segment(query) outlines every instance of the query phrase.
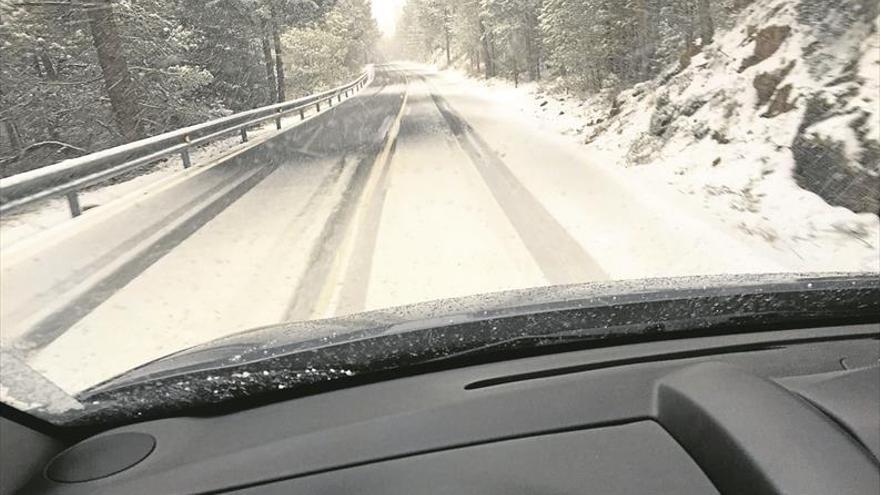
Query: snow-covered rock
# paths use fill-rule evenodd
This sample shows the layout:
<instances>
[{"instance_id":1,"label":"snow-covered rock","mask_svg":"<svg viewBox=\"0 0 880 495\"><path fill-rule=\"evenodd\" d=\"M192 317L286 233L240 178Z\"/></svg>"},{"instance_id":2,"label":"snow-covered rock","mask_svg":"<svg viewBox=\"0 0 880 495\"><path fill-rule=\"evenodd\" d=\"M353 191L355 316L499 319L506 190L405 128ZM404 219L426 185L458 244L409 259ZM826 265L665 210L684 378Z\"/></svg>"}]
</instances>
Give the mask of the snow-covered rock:
<instances>
[{"instance_id":1,"label":"snow-covered rock","mask_svg":"<svg viewBox=\"0 0 880 495\"><path fill-rule=\"evenodd\" d=\"M655 79L630 88L611 98L607 94L591 96L580 106L558 100L534 113L552 120L559 107L567 112L566 132L575 132L597 156L679 190L723 221L746 235L764 240L779 252L787 252L803 270L880 270L880 164L880 27L876 0L758 0L740 13L735 23L698 52ZM581 126L569 123L575 113Z\"/></svg>"}]
</instances>

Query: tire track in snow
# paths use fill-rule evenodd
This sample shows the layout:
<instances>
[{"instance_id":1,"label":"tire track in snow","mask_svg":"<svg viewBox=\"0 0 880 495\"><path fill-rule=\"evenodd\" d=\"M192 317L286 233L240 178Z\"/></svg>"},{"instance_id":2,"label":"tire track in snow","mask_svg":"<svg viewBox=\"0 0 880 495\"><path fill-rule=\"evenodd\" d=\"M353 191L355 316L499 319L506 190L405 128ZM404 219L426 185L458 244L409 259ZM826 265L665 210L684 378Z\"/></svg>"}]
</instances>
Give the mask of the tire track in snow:
<instances>
[{"instance_id":1,"label":"tire track in snow","mask_svg":"<svg viewBox=\"0 0 880 495\"><path fill-rule=\"evenodd\" d=\"M479 172L491 192L549 282L554 285L582 282L586 280L606 280L609 276L600 266L514 175L503 161L463 118L452 109L443 97L437 93L424 75L417 74L427 87L433 101L462 148Z\"/></svg>"},{"instance_id":2,"label":"tire track in snow","mask_svg":"<svg viewBox=\"0 0 880 495\"><path fill-rule=\"evenodd\" d=\"M405 96L401 93L399 102L390 108L379 129L375 140L363 149L353 152L360 157L340 201L331 213L309 256L308 268L301 278L283 319L287 321L310 319L321 316L324 312L334 309L329 304L330 299L344 297L349 305L356 305L361 291L365 292L366 288L360 289L360 284L366 282L366 276L358 272L365 268L361 262L355 262L355 267L337 270L340 264L352 263L352 259L340 260L340 250L345 243L359 206L364 200L363 195L372 171L388 139L393 115L398 114ZM372 256L371 251L360 255L349 253L348 258ZM371 97L378 98L386 84ZM342 290L346 284L356 284ZM358 235L358 244L363 245L361 240ZM372 226L373 222L367 221L368 226ZM373 202L368 200L371 210Z\"/></svg>"}]
</instances>

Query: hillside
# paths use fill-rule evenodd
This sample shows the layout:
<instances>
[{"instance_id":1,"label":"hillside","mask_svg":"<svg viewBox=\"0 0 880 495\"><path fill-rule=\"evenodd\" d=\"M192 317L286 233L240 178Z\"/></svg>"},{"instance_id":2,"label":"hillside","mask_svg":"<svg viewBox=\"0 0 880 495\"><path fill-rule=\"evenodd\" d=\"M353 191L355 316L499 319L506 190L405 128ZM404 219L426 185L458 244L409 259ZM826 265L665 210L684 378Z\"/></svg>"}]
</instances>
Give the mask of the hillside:
<instances>
[{"instance_id":1,"label":"hillside","mask_svg":"<svg viewBox=\"0 0 880 495\"><path fill-rule=\"evenodd\" d=\"M585 143L596 160L626 168L631 174L668 185L688 196L714 216L745 235L768 244L800 268L812 270L880 270L880 219L880 164L880 43L876 2L853 0L760 0L741 11L730 29L718 32L713 42L673 65L651 81L641 83L610 97L608 92L581 98L555 88L553 83L522 85L514 91L532 96L521 109ZM497 80L486 84L505 86Z\"/></svg>"}]
</instances>

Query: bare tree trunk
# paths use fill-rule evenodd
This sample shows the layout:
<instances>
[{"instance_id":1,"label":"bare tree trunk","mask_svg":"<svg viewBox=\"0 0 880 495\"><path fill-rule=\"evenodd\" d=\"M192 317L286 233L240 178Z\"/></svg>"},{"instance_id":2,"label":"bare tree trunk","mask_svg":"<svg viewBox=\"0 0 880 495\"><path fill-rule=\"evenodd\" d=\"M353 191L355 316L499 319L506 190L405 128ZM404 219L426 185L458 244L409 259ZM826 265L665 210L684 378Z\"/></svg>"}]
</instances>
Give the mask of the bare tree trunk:
<instances>
[{"instance_id":1,"label":"bare tree trunk","mask_svg":"<svg viewBox=\"0 0 880 495\"><path fill-rule=\"evenodd\" d=\"M51 81L57 81L58 75L53 63L49 57L44 51L38 55L34 55L33 60L34 65L39 78ZM57 141L61 140L55 121L50 119L45 119L44 122L46 132L50 139Z\"/></svg>"},{"instance_id":2,"label":"bare tree trunk","mask_svg":"<svg viewBox=\"0 0 880 495\"><path fill-rule=\"evenodd\" d=\"M99 0L93 5L86 8L94 46L102 72L105 88L108 94L115 120L123 137L130 141L140 138L142 134L138 122L138 97L135 86L131 78L112 10L109 0Z\"/></svg>"},{"instance_id":3,"label":"bare tree trunk","mask_svg":"<svg viewBox=\"0 0 880 495\"><path fill-rule=\"evenodd\" d=\"M700 32L701 42L701 46L709 45L712 41L714 36L714 25L711 12L710 0L699 0L698 9L698 21Z\"/></svg>"},{"instance_id":4,"label":"bare tree trunk","mask_svg":"<svg viewBox=\"0 0 880 495\"><path fill-rule=\"evenodd\" d=\"M679 57L679 70L682 70L688 66L692 57L700 50L696 43L696 32L695 27L697 14L693 6L693 2L689 0L682 3L682 35L684 43L683 50Z\"/></svg>"},{"instance_id":5,"label":"bare tree trunk","mask_svg":"<svg viewBox=\"0 0 880 495\"><path fill-rule=\"evenodd\" d=\"M524 40L526 55L526 62L527 72L529 76L529 81L534 81L536 77L533 48L533 42L531 34L531 29L527 29L526 35Z\"/></svg>"},{"instance_id":6,"label":"bare tree trunk","mask_svg":"<svg viewBox=\"0 0 880 495\"><path fill-rule=\"evenodd\" d=\"M636 37L638 45L637 76L638 81L649 77L651 64L656 51L656 37L647 4L646 0L637 0L635 6L636 9L635 16L637 20L637 28Z\"/></svg>"},{"instance_id":7,"label":"bare tree trunk","mask_svg":"<svg viewBox=\"0 0 880 495\"><path fill-rule=\"evenodd\" d=\"M43 78L45 76L44 75L41 64L40 65L39 59L35 54L33 57L33 63L34 69L36 73L39 78Z\"/></svg>"},{"instance_id":8,"label":"bare tree trunk","mask_svg":"<svg viewBox=\"0 0 880 495\"><path fill-rule=\"evenodd\" d=\"M543 45L541 36L540 31L540 22L536 14L534 21L534 26L537 34L535 40L537 45L533 48L535 52L535 64L536 80L540 80L542 77L543 51Z\"/></svg>"},{"instance_id":9,"label":"bare tree trunk","mask_svg":"<svg viewBox=\"0 0 880 495\"><path fill-rule=\"evenodd\" d=\"M489 34L489 41L488 39L491 65L492 75L493 77L497 75L497 64L496 51L494 43L490 32Z\"/></svg>"},{"instance_id":10,"label":"bare tree trunk","mask_svg":"<svg viewBox=\"0 0 880 495\"><path fill-rule=\"evenodd\" d=\"M282 47L280 39L280 36L277 25L273 25L273 38L275 53L275 65L277 77L277 101L282 102L286 100L285 91L285 82L284 67L282 55Z\"/></svg>"},{"instance_id":11,"label":"bare tree trunk","mask_svg":"<svg viewBox=\"0 0 880 495\"><path fill-rule=\"evenodd\" d=\"M450 16L448 6L444 6L444 29L445 47L447 66L451 65L450 40Z\"/></svg>"},{"instance_id":12,"label":"bare tree trunk","mask_svg":"<svg viewBox=\"0 0 880 495\"><path fill-rule=\"evenodd\" d=\"M518 87L519 79L519 69L517 61L515 55L513 58L513 76L515 87L516 88Z\"/></svg>"},{"instance_id":13,"label":"bare tree trunk","mask_svg":"<svg viewBox=\"0 0 880 495\"><path fill-rule=\"evenodd\" d=\"M536 76L536 80L540 80L542 76L541 68L542 60L542 51L540 46L536 51L535 70Z\"/></svg>"},{"instance_id":14,"label":"bare tree trunk","mask_svg":"<svg viewBox=\"0 0 880 495\"><path fill-rule=\"evenodd\" d=\"M486 32L484 24L481 19L479 22L479 30L482 46L483 58L485 73L485 77L489 78L494 76L494 64L491 56L489 34Z\"/></svg>"},{"instance_id":15,"label":"bare tree trunk","mask_svg":"<svg viewBox=\"0 0 880 495\"><path fill-rule=\"evenodd\" d=\"M49 56L45 52L41 52L39 56L40 61L45 71L46 78L53 81L58 79L57 71Z\"/></svg>"},{"instance_id":16,"label":"bare tree trunk","mask_svg":"<svg viewBox=\"0 0 880 495\"><path fill-rule=\"evenodd\" d=\"M270 103L275 101L277 97L276 78L276 74L272 51L268 34L264 33L261 42L266 74L267 84L269 91L269 101Z\"/></svg>"},{"instance_id":17,"label":"bare tree trunk","mask_svg":"<svg viewBox=\"0 0 880 495\"><path fill-rule=\"evenodd\" d=\"M445 34L445 47L446 57L447 67L451 64L450 41L450 35L449 31L448 26L446 26L444 36Z\"/></svg>"},{"instance_id":18,"label":"bare tree trunk","mask_svg":"<svg viewBox=\"0 0 880 495\"><path fill-rule=\"evenodd\" d=\"M4 127L9 141L10 147L16 155L20 153L23 147L21 141L19 133L17 128L13 122L9 120L3 120Z\"/></svg>"}]
</instances>

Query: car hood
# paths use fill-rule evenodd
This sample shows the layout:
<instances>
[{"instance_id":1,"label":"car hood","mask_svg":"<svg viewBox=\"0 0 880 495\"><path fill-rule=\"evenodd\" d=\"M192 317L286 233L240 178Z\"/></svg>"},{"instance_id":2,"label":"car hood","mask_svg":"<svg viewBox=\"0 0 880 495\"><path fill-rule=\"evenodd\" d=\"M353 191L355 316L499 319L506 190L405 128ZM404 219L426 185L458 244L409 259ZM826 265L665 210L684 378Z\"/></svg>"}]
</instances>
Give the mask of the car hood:
<instances>
[{"instance_id":1,"label":"car hood","mask_svg":"<svg viewBox=\"0 0 880 495\"><path fill-rule=\"evenodd\" d=\"M330 383L361 382L394 373L418 371L419 367L455 366L456 360L508 359L518 352L554 352L552 345L612 345L697 334L704 335L849 323L880 322L880 281L875 274L832 274L718 276L622 281L535 288L422 303L323 320L292 322L243 332L161 358L80 393L75 397L85 407L68 418L54 418L70 424L123 422L204 410L207 414L221 406L244 407L321 389Z\"/></svg>"},{"instance_id":2,"label":"car hood","mask_svg":"<svg viewBox=\"0 0 880 495\"><path fill-rule=\"evenodd\" d=\"M768 293L795 288L847 289L877 282L877 274L830 273L826 274L777 274L644 279L543 287L508 291L433 301L366 312L327 319L291 322L254 329L211 341L164 357L129 372L98 387L102 388L169 372L178 373L197 368L233 365L255 359L263 359L269 354L290 353L320 346L373 338L379 336L491 320L504 327L494 329L499 333L533 332L535 328L509 328L508 317L525 314L538 315L566 309L659 300L671 298L684 299L710 295L721 296L755 291ZM595 321L595 327L608 326L612 321ZM712 315L697 312L695 307L693 318Z\"/></svg>"}]
</instances>

